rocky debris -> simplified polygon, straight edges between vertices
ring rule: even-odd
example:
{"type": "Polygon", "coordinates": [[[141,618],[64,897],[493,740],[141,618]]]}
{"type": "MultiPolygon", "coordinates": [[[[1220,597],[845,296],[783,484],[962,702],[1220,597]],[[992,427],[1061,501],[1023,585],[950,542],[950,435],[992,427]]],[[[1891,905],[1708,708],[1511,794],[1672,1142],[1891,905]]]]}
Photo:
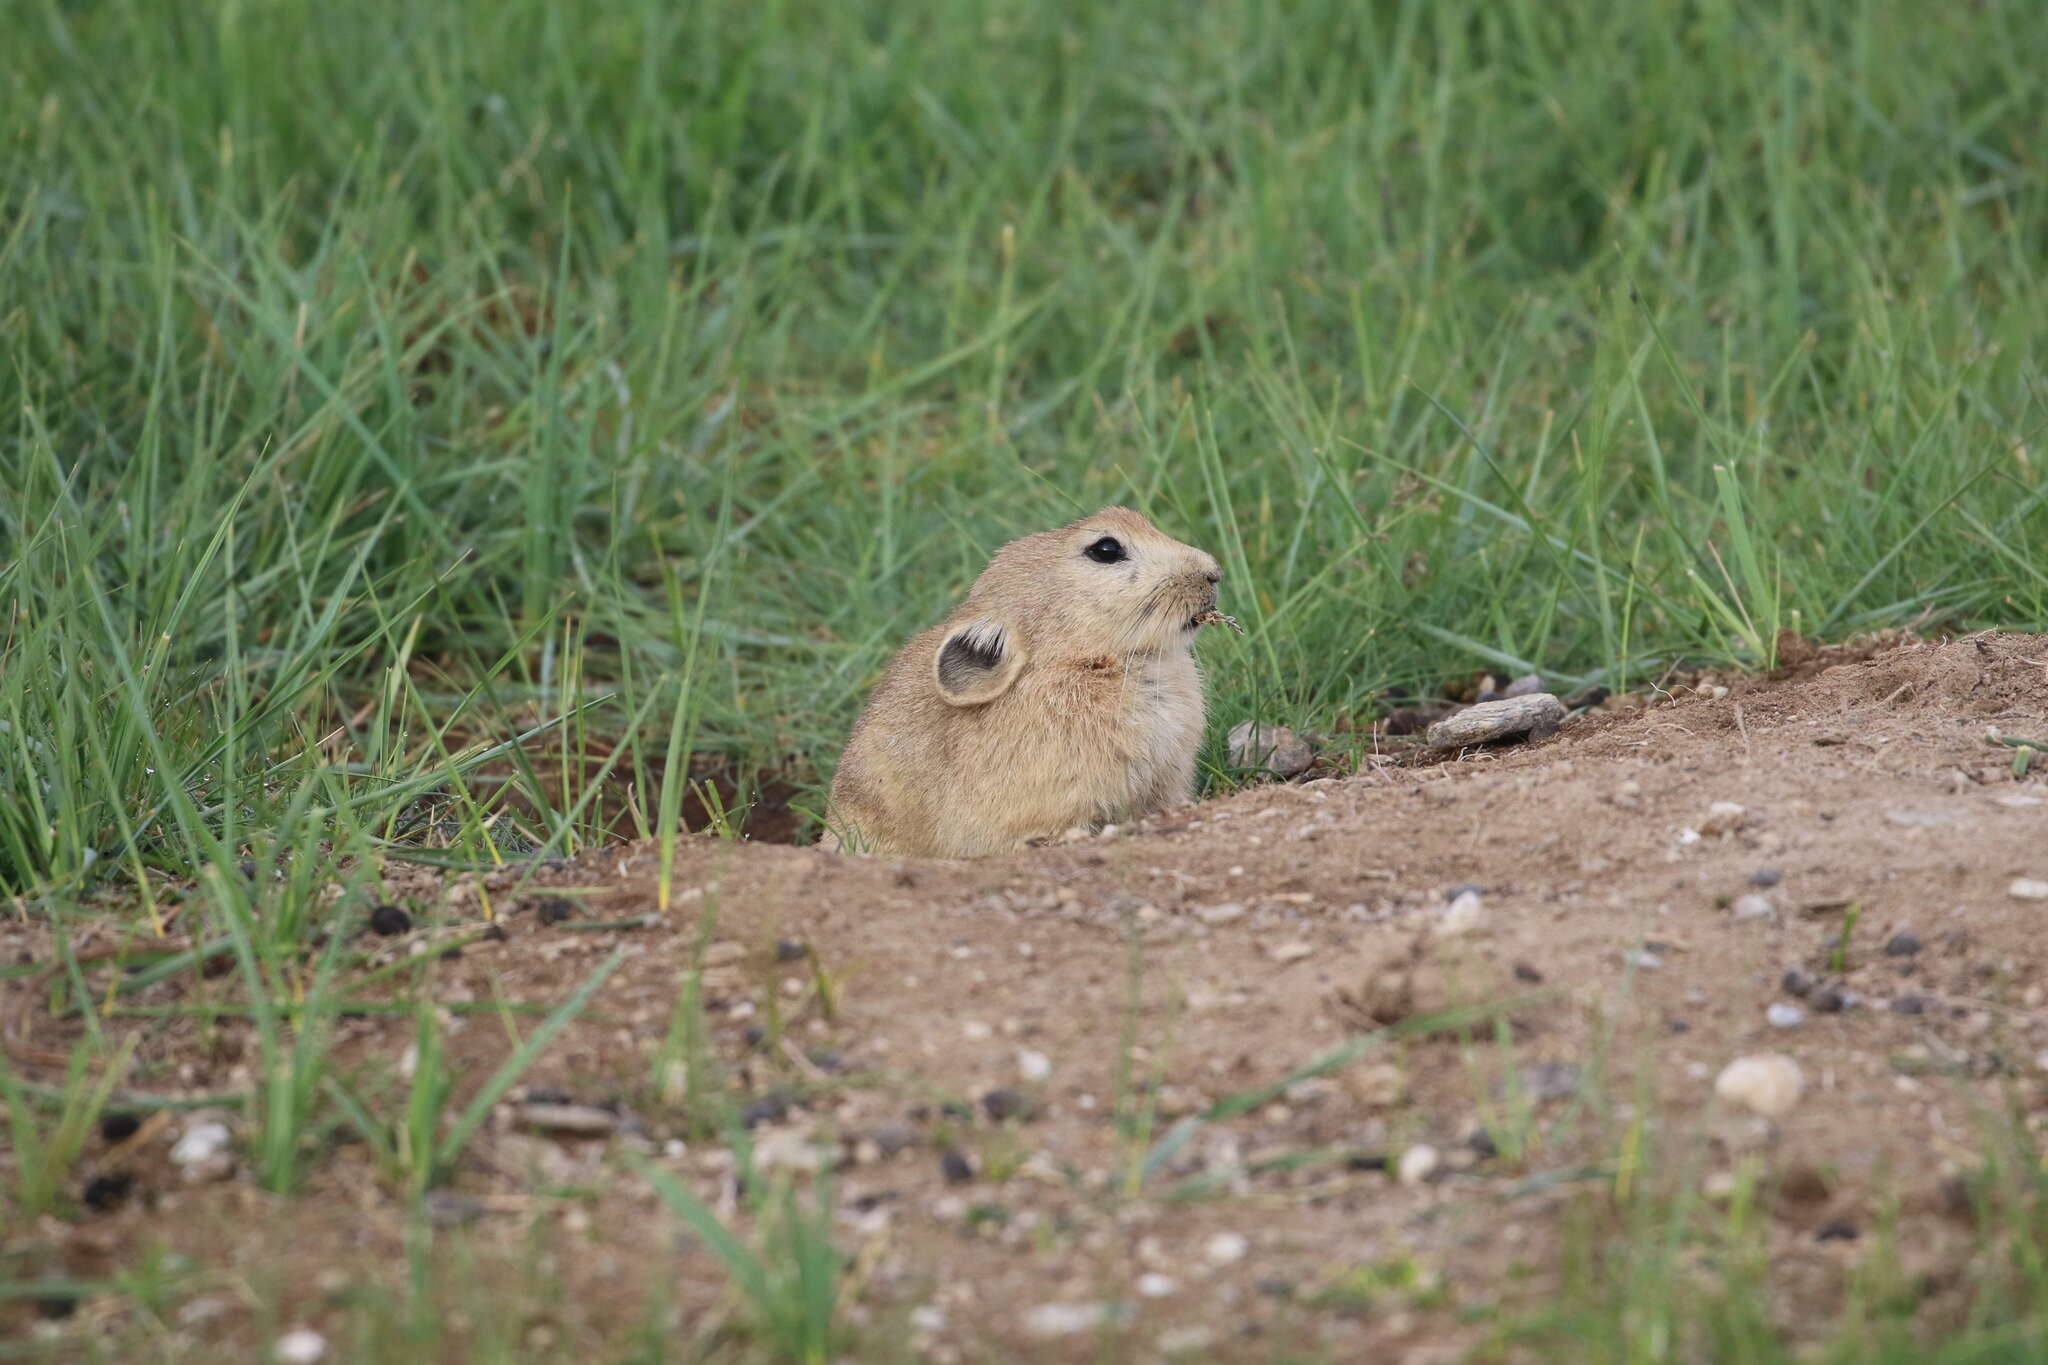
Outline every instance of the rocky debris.
{"type": "Polygon", "coordinates": [[[1476,890],[1464,889],[1452,899],[1438,924],[1440,933],[1452,936],[1482,932],[1487,926],[1487,915],[1480,895],[1476,890]]]}
{"type": "Polygon", "coordinates": [[[1757,868],[1748,876],[1748,884],[1754,887],[1766,889],[1776,886],[1782,881],[1782,871],[1775,867],[1766,866],[1757,868]]]}
{"type": "Polygon", "coordinates": [[[1052,1076],[1053,1066],[1049,1058],[1042,1052],[1030,1049],[1020,1049],[1017,1055],[1017,1061],[1020,1077],[1027,1083],[1035,1084],[1044,1082],[1052,1076]]]}
{"type": "Polygon", "coordinates": [[[1290,779],[1307,770],[1313,759],[1313,752],[1309,744],[1289,728],[1275,725],[1256,725],[1248,721],[1239,724],[1230,731],[1227,739],[1230,764],[1239,768],[1263,768],[1282,780],[1290,779]]]}
{"type": "Polygon", "coordinates": [[[1732,907],[1732,912],[1737,919],[1759,919],[1772,917],[1776,911],[1775,904],[1769,896],[1750,892],[1736,899],[1732,907]]]}
{"type": "Polygon", "coordinates": [[[1540,738],[1554,731],[1567,716],[1566,708],[1556,696],[1541,692],[1480,703],[1449,715],[1429,726],[1425,738],[1428,747],[1442,749],[1471,746],[1523,735],[1540,738]]]}
{"type": "Polygon", "coordinates": [[[1204,1243],[1204,1254],[1209,1263],[1218,1267],[1234,1264],[1244,1259],[1249,1251],[1249,1240],[1240,1233],[1226,1231],[1212,1234],[1204,1243]]]}
{"type": "Polygon", "coordinates": [[[1266,953],[1275,963],[1286,964],[1298,961],[1313,955],[1315,949],[1310,943],[1300,939],[1291,939],[1266,945],[1266,953]]]}
{"type": "Polygon", "coordinates": [[[1916,935],[1908,931],[1902,931],[1893,935],[1884,945],[1884,954],[1889,957],[1908,957],[1918,954],[1922,948],[1922,942],[1916,935]]]}
{"type": "Polygon", "coordinates": [[[1402,1153],[1397,1164],[1397,1179],[1404,1185],[1414,1186],[1426,1183],[1438,1170],[1442,1161],[1441,1155],[1435,1147],[1426,1143],[1419,1143],[1406,1148],[1402,1153]]]}
{"type": "Polygon", "coordinates": [[[1781,988],[1785,994],[1802,998],[1808,996],[1814,988],[1814,982],[1808,974],[1795,967],[1786,970],[1781,979],[1781,988]]]}
{"type": "Polygon", "coordinates": [[[2048,880],[2021,877],[2013,880],[2008,887],[2008,895],[2015,899],[2033,901],[2048,901],[2048,880]]]}
{"type": "Polygon", "coordinates": [[[1401,1105],[1407,1098],[1406,1080],[1400,1068],[1389,1061],[1352,1067],[1341,1073],[1344,1086],[1358,1106],[1367,1109],[1385,1109],[1401,1105]]]}
{"type": "Polygon", "coordinates": [[[1767,1006],[1766,1013],[1767,1022],[1776,1028],[1785,1029],[1795,1028],[1803,1022],[1805,1017],[1804,1011],[1797,1006],[1780,1001],[1776,1001],[1767,1006]]]}
{"type": "Polygon", "coordinates": [[[589,1104],[540,1102],[530,1100],[517,1106],[513,1112],[513,1123],[526,1131],[562,1137],[591,1137],[608,1136],[619,1128],[619,1115],[611,1111],[589,1104]]]}
{"type": "Polygon", "coordinates": [[[1699,833],[1703,836],[1712,837],[1729,835],[1744,827],[1750,819],[1748,809],[1736,802],[1718,801],[1710,804],[1697,827],[1699,833]]]}
{"type": "Polygon", "coordinates": [[[949,1184],[963,1184],[971,1182],[974,1176],[973,1166],[966,1157],[954,1148],[948,1148],[940,1154],[940,1165],[943,1178],[949,1184]]]}
{"type": "Polygon", "coordinates": [[[1138,1277],[1134,1285],[1136,1291],[1142,1298],[1164,1298],[1176,1293],[1180,1285],[1171,1277],[1159,1272],[1148,1272],[1138,1277]]]}
{"type": "Polygon", "coordinates": [[[990,1091],[982,1096],[981,1103],[984,1112],[991,1121],[999,1123],[1012,1119],[1027,1121],[1035,1117],[1036,1106],[1029,1096],[1015,1089],[999,1088],[990,1091]]]}
{"type": "Polygon", "coordinates": [[[181,1134],[171,1149],[168,1160],[180,1170],[182,1178],[189,1183],[202,1183],[226,1178],[233,1171],[232,1136],[225,1122],[198,1114],[189,1117],[181,1134]]]}
{"type": "Polygon", "coordinates": [[[1205,924],[1218,924],[1230,922],[1243,917],[1246,912],[1245,906],[1237,902],[1227,902],[1196,907],[1194,911],[1195,916],[1205,924]]]}
{"type": "Polygon", "coordinates": [[[1517,1072],[1517,1082],[1522,1092],[1534,1103],[1541,1104],[1570,1097],[1578,1092],[1582,1078],[1581,1068],[1577,1064],[1569,1062],[1547,1062],[1520,1067],[1517,1072]]]}
{"type": "Polygon", "coordinates": [[[1803,1094],[1804,1078],[1796,1062],[1784,1054],[1770,1053],[1740,1057],[1728,1064],[1715,1080],[1715,1093],[1722,1099],[1741,1105],[1766,1118],[1778,1119],[1788,1115],[1803,1094]]]}
{"type": "Polygon", "coordinates": [[[1034,1337],[1053,1338],[1077,1335],[1094,1330],[1106,1320],[1109,1311],[1102,1303],[1054,1303],[1036,1305],[1023,1314],[1022,1323],[1025,1332],[1034,1337]]]}
{"type": "Polygon", "coordinates": [[[324,1358],[328,1344],[322,1335],[308,1328],[297,1328],[286,1333],[278,1339],[273,1348],[273,1357],[281,1365],[312,1365],[324,1358]]]}
{"type": "Polygon", "coordinates": [[[395,904],[378,904],[371,912],[368,923],[371,930],[381,936],[395,936],[409,931],[412,926],[412,919],[408,912],[395,904]]]}
{"type": "Polygon", "coordinates": [[[1920,1015],[1926,1013],[1926,1002],[1923,997],[1913,994],[1905,994],[1892,998],[1888,1005],[1891,1012],[1903,1015],[1920,1015]]]}

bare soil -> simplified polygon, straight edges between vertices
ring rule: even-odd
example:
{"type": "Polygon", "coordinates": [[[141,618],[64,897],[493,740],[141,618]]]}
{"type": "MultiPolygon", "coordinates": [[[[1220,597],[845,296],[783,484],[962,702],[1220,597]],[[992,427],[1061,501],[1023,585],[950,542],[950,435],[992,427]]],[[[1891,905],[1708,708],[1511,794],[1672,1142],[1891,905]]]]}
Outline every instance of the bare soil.
{"type": "MultiPolygon", "coordinates": [[[[202,1308],[166,1308],[159,1347],[203,1357],[302,1322],[344,1340],[365,1299],[401,1300],[409,1247],[475,1288],[439,1306],[446,1359],[509,1341],[520,1358],[619,1358],[636,1339],[710,1342],[746,1317],[720,1271],[626,1160],[636,1150],[755,1235],[711,1097],[744,1107],[763,1174],[828,1165],[857,1359],[1455,1359],[1557,1288],[1572,1238],[1609,1236],[1644,1185],[1721,1197],[1739,1170],[1762,1175],[1773,1316],[1796,1336],[1824,1331],[1865,1256],[1895,1254],[1930,1333],[1967,1312],[1981,1237],[1962,1181],[1982,1160],[1989,1117],[2048,1110],[2048,903],[2014,895],[2016,879],[2048,879],[2048,784],[1985,734],[2048,736],[2048,638],[1992,635],[1792,652],[1777,677],[1718,678],[1576,718],[1549,740],[1453,755],[1386,754],[1349,776],[1252,789],[1087,840],[976,863],[891,862],[693,837],[677,846],[668,912],[645,928],[587,929],[659,910],[659,850],[629,845],[551,867],[442,879],[393,865],[384,894],[415,906],[419,927],[394,939],[363,938],[369,968],[495,920],[505,932],[423,969],[441,1002],[559,1002],[620,946],[626,960],[525,1079],[541,1097],[609,1107],[621,1131],[590,1139],[521,1130],[511,1103],[477,1137],[422,1235],[359,1143],[324,1142],[299,1195],[264,1195],[247,1178],[250,1127],[235,1115],[243,1169],[210,1183],[184,1182],[164,1155],[188,1117],[168,1114],[122,1145],[94,1142],[81,1178],[120,1168],[133,1185],[112,1210],[5,1231],[7,1250],[77,1277],[131,1270],[165,1247],[201,1266],[202,1308]],[[1766,1052],[1796,1061],[1804,1096],[1775,1120],[1715,1094],[1715,1078],[1733,1058],[1766,1052]],[[684,980],[697,971],[710,1058],[691,1079],[661,1061],[684,980]],[[1289,1074],[1348,1042],[1372,1037],[1364,1056],[1288,1086],[1289,1074]],[[1247,1094],[1245,1113],[1217,1115],[1160,1152],[1175,1124],[1247,1094]]],[[[111,1020],[142,1032],[133,1084],[171,1093],[249,1086],[257,1044],[240,1020],[111,1020]]],[[[338,1022],[336,1066],[368,1085],[402,1070],[413,1022],[369,1013],[338,1022]]],[[[446,1020],[463,1095],[511,1050],[503,1016],[469,1011],[446,1020]]],[[[111,1299],[38,1327],[59,1344],[133,1320],[111,1299]]],[[[150,1005],[236,999],[238,981],[187,977],[143,993],[150,1005]]],[[[16,1046],[62,1053],[80,1024],[29,1012],[16,1046]]]]}

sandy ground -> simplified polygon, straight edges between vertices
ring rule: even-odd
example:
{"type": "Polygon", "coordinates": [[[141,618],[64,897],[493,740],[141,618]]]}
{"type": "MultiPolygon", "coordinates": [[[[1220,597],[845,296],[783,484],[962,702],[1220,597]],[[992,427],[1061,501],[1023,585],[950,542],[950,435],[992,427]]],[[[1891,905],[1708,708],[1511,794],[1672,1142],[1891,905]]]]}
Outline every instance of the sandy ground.
{"type": "MultiPolygon", "coordinates": [[[[1796,654],[1774,679],[1701,678],[1644,706],[1592,710],[1541,742],[1431,758],[1392,751],[1349,776],[1253,789],[1098,838],[974,864],[891,862],[697,838],[678,846],[669,914],[645,928],[588,929],[657,909],[657,851],[627,846],[551,867],[516,891],[520,871],[443,881],[393,867],[384,894],[414,907],[410,933],[362,940],[368,968],[481,925],[486,905],[504,931],[426,969],[436,1000],[558,1002],[617,948],[624,961],[513,1094],[602,1109],[594,1137],[546,1130],[551,1111],[501,1105],[433,1206],[430,1251],[463,1290],[440,1305],[447,1359],[510,1341],[524,1358],[618,1358],[638,1332],[703,1343],[745,1316],[708,1257],[628,1165],[631,1154],[673,1171],[715,1209],[744,1207],[708,1094],[742,1105],[765,1172],[828,1167],[857,1359],[1450,1359],[1489,1342],[1490,1324],[1555,1292],[1565,1251],[1650,1188],[1724,1198],[1739,1176],[1762,1175],[1772,1315],[1798,1335],[1823,1331],[1865,1256],[1896,1255],[1930,1332],[1967,1311],[1981,1239],[1964,1180],[1983,1160],[1989,1118],[2048,1108],[2048,901],[2025,898],[2048,873],[2048,780],[2020,777],[1986,730],[2048,738],[2048,639],[1995,635],[1796,654]],[[1767,1053],[1797,1065],[1799,1098],[1769,1117],[1715,1088],[1731,1060],[1767,1053]],[[680,992],[696,969],[708,1038],[694,1079],[662,1055],[680,992]],[[1291,1073],[1351,1042],[1362,1056],[1289,1085],[1291,1073]]],[[[404,1284],[408,1223],[363,1143],[323,1143],[298,1197],[261,1194],[248,1179],[249,1125],[234,1118],[240,1164],[221,1179],[186,1181],[165,1155],[191,1117],[178,1113],[117,1144],[94,1140],[79,1180],[119,1170],[132,1181],[110,1210],[5,1232],[13,1265],[101,1276],[170,1247],[201,1267],[147,1337],[166,1356],[309,1324],[344,1348],[363,1302],[404,1284]]],[[[249,1085],[256,1044],[244,1023],[110,1020],[143,1031],[133,1083],[172,1092],[249,1085]]],[[[363,1085],[396,1084],[413,1033],[410,1019],[366,1014],[337,1022],[337,1067],[363,1085]]],[[[451,1014],[445,1039],[466,1094],[512,1047],[503,1017],[451,1014]]],[[[62,1344],[135,1325],[133,1309],[88,1300],[62,1320],[14,1319],[62,1344]]],[[[187,978],[142,994],[154,1005],[236,998],[236,980],[187,978]]],[[[19,1013],[17,1048],[64,1049],[78,1024],[19,1013]]]]}

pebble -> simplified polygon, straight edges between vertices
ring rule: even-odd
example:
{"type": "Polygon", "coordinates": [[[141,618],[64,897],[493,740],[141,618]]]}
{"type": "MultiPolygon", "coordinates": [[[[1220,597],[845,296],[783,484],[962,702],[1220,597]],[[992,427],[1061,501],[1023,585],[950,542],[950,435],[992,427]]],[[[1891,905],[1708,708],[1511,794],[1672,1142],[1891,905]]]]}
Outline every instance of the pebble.
{"type": "Polygon", "coordinates": [[[1155,1272],[1149,1272],[1138,1277],[1135,1283],[1136,1292],[1142,1297],[1151,1298],[1164,1298],[1178,1291],[1178,1282],[1168,1275],[1155,1272]]]}
{"type": "Polygon", "coordinates": [[[1567,1062],[1547,1062],[1523,1067],[1518,1070],[1518,1081],[1524,1093],[1535,1103],[1543,1103],[1572,1096],[1579,1090],[1581,1081],[1581,1068],[1575,1064],[1567,1062]]]}
{"type": "Polygon", "coordinates": [[[1413,1186],[1425,1183],[1436,1171],[1441,1163],[1441,1156],[1436,1148],[1428,1144],[1416,1144],[1403,1151],[1397,1165],[1397,1177],[1402,1184],[1413,1186]]]}
{"type": "Polygon", "coordinates": [[[1207,924],[1220,924],[1241,918],[1245,913],[1245,907],[1240,903],[1228,902],[1197,907],[1194,912],[1197,918],[1207,924]]]}
{"type": "Polygon", "coordinates": [[[1775,867],[1760,867],[1750,874],[1748,880],[1749,885],[1760,888],[1769,888],[1778,885],[1782,880],[1782,871],[1775,867]]]}
{"type": "Polygon", "coordinates": [[[1767,1008],[1766,1015],[1768,1021],[1774,1028],[1787,1029],[1796,1027],[1804,1021],[1805,1015],[1803,1010],[1794,1005],[1780,1001],[1771,1003],[1767,1008]]]}
{"type": "Polygon", "coordinates": [[[1893,997],[1888,1005],[1892,1012],[1903,1015],[1920,1015],[1925,1013],[1926,1005],[1922,996],[1908,994],[1893,997]]]}
{"type": "Polygon", "coordinates": [[[1400,1068],[1395,1064],[1382,1062],[1355,1067],[1343,1073],[1342,1081],[1354,1100],[1361,1106],[1368,1109],[1390,1108],[1403,1102],[1407,1096],[1405,1079],[1400,1068]]]}
{"type": "Polygon", "coordinates": [[[1242,1234],[1231,1232],[1220,1232],[1208,1237],[1204,1247],[1204,1255],[1212,1265],[1223,1266],[1234,1264],[1244,1259],[1249,1250],[1249,1242],[1242,1234]]]}
{"type": "Polygon", "coordinates": [[[1538,693],[1480,703],[1456,712],[1430,725],[1425,735],[1427,746],[1438,749],[1480,744],[1493,740],[1525,734],[1540,735],[1554,730],[1565,720],[1567,712],[1563,703],[1551,693],[1538,693]]]}
{"type": "Polygon", "coordinates": [[[278,1339],[274,1347],[274,1358],[282,1365],[312,1365],[324,1357],[327,1347],[325,1338],[311,1329],[299,1328],[288,1332],[278,1339]]]}
{"type": "Polygon", "coordinates": [[[963,1022],[961,1026],[962,1037],[967,1041],[985,1041],[993,1036],[993,1028],[984,1021],[970,1019],[963,1022]]]}
{"type": "Polygon", "coordinates": [[[1481,932],[1486,928],[1487,916],[1479,892],[1467,889],[1458,894],[1450,903],[1439,922],[1439,932],[1452,936],[1481,932]]]}
{"type": "Polygon", "coordinates": [[[1105,1320],[1107,1310],[1101,1303],[1048,1303],[1026,1310],[1021,1321],[1027,1334],[1038,1337],[1058,1337],[1075,1335],[1095,1329],[1105,1320]]]}
{"type": "Polygon", "coordinates": [[[1797,997],[1806,997],[1812,992],[1814,982],[1806,973],[1796,967],[1786,970],[1781,979],[1781,987],[1785,994],[1797,997]]]}
{"type": "Polygon", "coordinates": [[[943,1178],[950,1184],[962,1184],[970,1182],[973,1178],[973,1169],[966,1157],[954,1149],[948,1148],[941,1153],[940,1162],[943,1178]]]}
{"type": "Polygon", "coordinates": [[[1267,949],[1268,956],[1278,963],[1290,963],[1312,956],[1315,950],[1312,945],[1302,940],[1291,940],[1271,945],[1267,949]]]}
{"type": "Polygon", "coordinates": [[[1716,836],[1729,834],[1742,827],[1748,816],[1748,810],[1738,803],[1723,801],[1711,803],[1697,828],[1702,836],[1716,836]]]}
{"type": "Polygon", "coordinates": [[[1042,1052],[1024,1048],[1018,1052],[1017,1059],[1020,1076],[1028,1083],[1037,1083],[1045,1081],[1051,1076],[1053,1069],[1050,1059],[1042,1052]]]}
{"type": "Polygon", "coordinates": [[[2016,878],[2009,884],[2008,893],[2012,898],[2033,901],[2048,901],[2048,880],[2029,878],[2016,878]]]}
{"type": "Polygon", "coordinates": [[[190,1123],[171,1150],[169,1160],[179,1167],[184,1180],[194,1183],[223,1179],[232,1173],[231,1133],[225,1124],[211,1120],[199,1120],[190,1123]]]}
{"type": "Polygon", "coordinates": [[[1750,893],[1737,898],[1731,908],[1736,919],[1746,919],[1769,918],[1775,914],[1776,908],[1771,898],[1765,895],[1754,893],[1750,893]]]}
{"type": "Polygon", "coordinates": [[[1828,988],[1815,993],[1812,999],[1813,1009],[1819,1013],[1840,1013],[1847,1008],[1849,1001],[1843,993],[1833,988],[1828,988]]]}
{"type": "Polygon", "coordinates": [[[1859,1231],[1854,1224],[1846,1219],[1833,1219],[1823,1224],[1816,1232],[1815,1239],[1823,1242],[1857,1240],[1859,1231]]]}
{"type": "Polygon", "coordinates": [[[514,1113],[514,1124],[531,1131],[558,1135],[583,1137],[609,1135],[618,1127],[618,1115],[592,1105],[569,1103],[542,1103],[528,1102],[518,1106],[514,1113]]]}
{"type": "Polygon", "coordinates": [[[1001,1088],[990,1091],[982,1097],[982,1106],[989,1119],[1000,1123],[1011,1118],[1028,1119],[1033,1116],[1034,1106],[1029,1097],[1014,1089],[1001,1088]]]}
{"type": "Polygon", "coordinates": [[[1803,1092],[1804,1078],[1796,1062],[1783,1054],[1770,1053],[1740,1057],[1728,1064],[1715,1080],[1715,1093],[1723,1099],[1739,1104],[1767,1118],[1783,1118],[1797,1104],[1803,1092]]]}
{"type": "Polygon", "coordinates": [[[1908,931],[1902,931],[1893,935],[1884,945],[1885,956],[1896,957],[1911,956],[1921,952],[1922,942],[1917,936],[1908,931]]]}
{"type": "Polygon", "coordinates": [[[411,916],[401,907],[389,903],[377,905],[372,911],[369,920],[369,925],[373,932],[381,936],[393,936],[407,932],[412,926],[411,916]]]}
{"type": "Polygon", "coordinates": [[[1232,766],[1242,768],[1264,768],[1283,780],[1297,776],[1309,768],[1314,754],[1307,742],[1290,729],[1275,725],[1254,725],[1247,720],[1233,728],[1228,735],[1229,760],[1232,766]]]}

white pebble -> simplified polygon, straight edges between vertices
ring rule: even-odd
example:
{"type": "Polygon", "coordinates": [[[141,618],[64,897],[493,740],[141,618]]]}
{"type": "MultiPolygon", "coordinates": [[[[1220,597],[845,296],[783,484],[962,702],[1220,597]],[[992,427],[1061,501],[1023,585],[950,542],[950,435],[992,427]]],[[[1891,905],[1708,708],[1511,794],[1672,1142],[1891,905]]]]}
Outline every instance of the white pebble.
{"type": "Polygon", "coordinates": [[[1245,913],[1245,907],[1240,903],[1229,902],[1198,907],[1194,912],[1197,918],[1208,924],[1217,924],[1231,921],[1242,917],[1245,913]]]}
{"type": "Polygon", "coordinates": [[[1104,1307],[1099,1303],[1048,1303],[1031,1308],[1023,1316],[1023,1327],[1028,1334],[1040,1337],[1070,1336],[1091,1330],[1101,1323],[1105,1315],[1104,1307]]]}
{"type": "Polygon", "coordinates": [[[1428,1144],[1417,1144],[1406,1149],[1400,1157],[1397,1168],[1397,1176],[1401,1183],[1407,1185],[1419,1185],[1425,1182],[1434,1174],[1441,1162],[1441,1157],[1436,1148],[1428,1144]]]}
{"type": "Polygon", "coordinates": [[[1736,919],[1768,918],[1774,915],[1776,907],[1769,896],[1751,893],[1741,896],[1733,904],[1733,913],[1736,919]]]}
{"type": "Polygon", "coordinates": [[[1313,945],[1301,940],[1291,940],[1268,947],[1268,954],[1275,961],[1283,964],[1300,960],[1312,955],[1314,951],[1313,945]]]}
{"type": "Polygon", "coordinates": [[[912,1309],[909,1318],[912,1327],[919,1332],[934,1333],[943,1329],[946,1324],[945,1310],[935,1305],[926,1304],[912,1309]]]}
{"type": "Polygon", "coordinates": [[[985,1041],[993,1036],[993,1028],[984,1021],[971,1019],[962,1022],[961,1029],[962,1037],[968,1041],[985,1041]]]}
{"type": "Polygon", "coordinates": [[[1486,927],[1487,916],[1480,895],[1476,892],[1467,890],[1454,898],[1446,910],[1439,924],[1439,932],[1452,936],[1482,932],[1486,927]]]}
{"type": "Polygon", "coordinates": [[[1742,1105],[1767,1118],[1781,1118],[1790,1112],[1803,1094],[1804,1078],[1796,1062],[1788,1056],[1773,1053],[1741,1057],[1728,1064],[1716,1079],[1714,1092],[1722,1098],[1742,1105]]]}
{"type": "Polygon", "coordinates": [[[297,1328],[285,1334],[275,1343],[274,1356],[282,1365],[312,1365],[323,1358],[327,1345],[325,1339],[317,1332],[304,1328],[297,1328]]]}
{"type": "Polygon", "coordinates": [[[170,1153],[170,1161],[180,1166],[194,1166],[210,1161],[226,1149],[231,1140],[230,1130],[223,1124],[215,1121],[202,1121],[192,1125],[185,1130],[170,1153]]]}
{"type": "Polygon", "coordinates": [[[1767,1020],[1772,1026],[1783,1029],[1795,1028],[1804,1021],[1804,1012],[1798,1007],[1785,1002],[1773,1002],[1766,1010],[1767,1020]]]}
{"type": "Polygon", "coordinates": [[[1205,1256],[1212,1264],[1220,1266],[1233,1264],[1243,1259],[1249,1250],[1249,1242],[1243,1235],[1233,1232],[1220,1232],[1210,1236],[1205,1245],[1205,1256]]]}
{"type": "Polygon", "coordinates": [[[1748,813],[1745,807],[1735,802],[1720,801],[1711,804],[1699,826],[1700,834],[1708,836],[1725,835],[1741,828],[1747,818],[1748,813]]]}
{"type": "Polygon", "coordinates": [[[2029,878],[2018,878],[2011,882],[2008,889],[2009,895],[2015,899],[2040,901],[2048,899],[2048,880],[2029,878]]]}
{"type": "Polygon", "coordinates": [[[1021,1049],[1017,1055],[1018,1067],[1021,1078],[1028,1082],[1041,1082],[1049,1078],[1053,1069],[1051,1061],[1044,1053],[1029,1049],[1021,1049]]]}
{"type": "Polygon", "coordinates": [[[1151,1272],[1139,1276],[1135,1284],[1136,1291],[1140,1296],[1148,1298],[1161,1298],[1169,1296],[1177,1292],[1178,1284],[1171,1276],[1155,1272],[1151,1272]]]}

